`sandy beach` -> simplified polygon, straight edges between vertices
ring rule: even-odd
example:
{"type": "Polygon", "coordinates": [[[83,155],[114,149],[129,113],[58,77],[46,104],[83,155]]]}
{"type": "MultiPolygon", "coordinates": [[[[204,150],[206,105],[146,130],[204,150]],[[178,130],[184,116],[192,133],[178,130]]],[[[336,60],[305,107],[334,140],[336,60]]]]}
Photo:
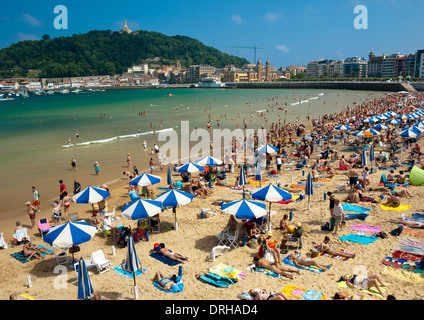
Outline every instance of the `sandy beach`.
{"type": "MultiPolygon", "coordinates": [[[[326,272],[313,272],[302,269],[300,275],[294,274],[294,279],[278,278],[248,270],[259,249],[248,246],[240,246],[218,257],[215,262],[206,261],[206,257],[218,243],[217,235],[223,230],[229,219],[229,214],[223,213],[216,202],[238,200],[242,199],[242,192],[230,189],[239,173],[239,168],[228,174],[228,185],[212,187],[212,194],[205,199],[196,196],[192,202],[177,209],[178,230],[174,230],[174,217],[171,210],[166,210],[160,216],[162,230],[158,233],[150,233],[148,241],[137,242],[135,246],[143,267],[149,271],[137,278],[137,285],[140,289],[139,300],[238,300],[238,295],[256,287],[278,292],[290,285],[314,290],[325,295],[325,299],[330,300],[338,290],[358,294],[358,290],[337,287],[339,277],[346,275],[351,275],[360,268],[365,269],[368,275],[378,274],[386,285],[383,289],[386,294],[393,295],[400,300],[422,299],[424,279],[420,274],[393,268],[383,264],[381,260],[391,256],[392,250],[402,237],[422,241],[421,236],[404,233],[399,237],[390,235],[390,231],[397,227],[388,220],[421,211],[422,205],[423,187],[411,186],[405,189],[413,195],[410,199],[402,198],[401,205],[411,205],[409,209],[401,212],[381,209],[377,203],[361,202],[357,205],[371,209],[365,221],[349,220],[337,235],[321,230],[321,225],[329,220],[329,202],[323,195],[330,190],[342,201],[348,194],[347,189],[337,193],[338,185],[345,185],[348,180],[346,172],[338,170],[339,164],[338,159],[332,164],[337,174],[329,181],[318,182],[311,200],[311,207],[308,211],[308,200],[283,204],[273,203],[271,221],[273,235],[279,244],[283,236],[279,228],[279,223],[284,214],[294,213],[290,225],[301,223],[304,230],[302,255],[321,243],[326,235],[330,237],[332,246],[356,253],[356,257],[344,261],[324,256],[314,258],[324,264],[332,264],[326,272]],[[176,294],[162,292],[152,285],[152,278],[158,270],[170,276],[178,273],[178,266],[170,266],[148,256],[156,243],[165,243],[168,248],[190,258],[183,266],[184,291],[176,294]],[[195,277],[207,273],[209,269],[220,264],[236,269],[236,273],[244,273],[243,277],[227,288],[218,288],[202,282],[195,277]],[[389,235],[386,239],[378,238],[374,243],[366,244],[343,241],[338,237],[358,232],[349,228],[354,224],[364,224],[379,227],[389,235]],[[201,209],[210,208],[217,215],[208,215],[201,220],[201,209]]],[[[22,251],[22,244],[0,250],[0,280],[2,284],[2,299],[7,300],[11,293],[28,294],[38,300],[75,300],[77,296],[77,278],[75,272],[67,265],[64,278],[58,278],[57,262],[54,256],[46,256],[40,261],[34,260],[24,263],[12,258],[11,254],[22,251]],[[28,287],[27,276],[31,276],[32,286],[28,287]]],[[[125,278],[111,270],[100,274],[93,267],[91,271],[91,280],[95,291],[107,300],[134,300],[132,290],[133,280],[125,278]]],[[[89,259],[92,252],[102,249],[106,258],[110,260],[113,267],[117,267],[125,257],[127,250],[119,246],[110,238],[106,239],[99,231],[90,241],[80,245],[81,251],[75,254],[76,258],[89,259]],[[112,245],[116,246],[116,255],[112,254],[112,245]]],[[[122,205],[129,201],[127,178],[117,177],[117,181],[109,186],[111,195],[107,202],[109,210],[115,207],[119,223],[135,228],[136,222],[120,217],[122,205]]],[[[3,221],[1,230],[7,243],[11,240],[17,219],[28,229],[32,242],[50,248],[42,239],[36,227],[32,229],[28,215],[22,209],[22,214],[9,217],[3,221]]],[[[303,170],[283,169],[277,177],[267,177],[267,172],[262,176],[275,185],[277,181],[283,186],[305,182],[306,176],[318,154],[314,153],[303,170]]],[[[365,196],[375,198],[384,193],[384,187],[378,186],[381,174],[389,171],[375,169],[370,176],[370,186],[372,190],[365,192],[365,196]]],[[[88,221],[91,215],[91,206],[72,203],[69,212],[78,212],[79,218],[88,221]]],[[[152,186],[156,197],[166,185],[165,171],[156,169],[154,174],[162,176],[162,183],[152,186]]],[[[36,219],[51,218],[51,206],[42,203],[36,219]]],[[[353,152],[341,150],[347,146],[331,142],[331,148],[347,156],[353,152]]],[[[400,163],[408,161],[408,152],[400,155],[400,163]]],[[[361,292],[368,299],[385,297],[361,292]]],[[[408,166],[403,164],[395,170],[396,174],[408,166]]],[[[259,186],[246,185],[252,192],[259,186]]],[[[300,194],[289,187],[288,191],[295,195],[300,194]]],[[[396,191],[401,191],[404,187],[398,187],[396,191]]],[[[281,253],[281,259],[287,256],[281,253]]],[[[424,144],[419,140],[422,149],[424,144]]]]}

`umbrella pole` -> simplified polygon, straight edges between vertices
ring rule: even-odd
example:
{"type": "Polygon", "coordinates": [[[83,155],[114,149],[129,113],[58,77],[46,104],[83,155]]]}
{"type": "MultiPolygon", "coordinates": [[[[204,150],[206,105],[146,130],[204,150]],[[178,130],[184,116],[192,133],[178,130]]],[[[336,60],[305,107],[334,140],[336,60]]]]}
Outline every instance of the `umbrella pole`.
{"type": "Polygon", "coordinates": [[[174,216],[175,220],[175,230],[178,230],[178,225],[176,211],[176,207],[173,207],[174,216]]]}
{"type": "Polygon", "coordinates": [[[135,299],[138,299],[138,289],[136,285],[136,276],[134,271],[133,273],[134,287],[133,285],[135,299]]]}
{"type": "Polygon", "coordinates": [[[271,220],[270,222],[271,216],[271,202],[269,202],[269,206],[268,219],[268,231],[271,231],[271,220]]]}

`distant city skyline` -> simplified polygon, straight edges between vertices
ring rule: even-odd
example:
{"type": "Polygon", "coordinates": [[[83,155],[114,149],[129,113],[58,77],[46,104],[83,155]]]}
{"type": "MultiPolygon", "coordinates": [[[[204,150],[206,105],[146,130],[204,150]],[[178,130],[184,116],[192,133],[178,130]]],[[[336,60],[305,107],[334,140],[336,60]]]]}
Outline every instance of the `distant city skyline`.
{"type": "Polygon", "coordinates": [[[143,2],[130,0],[124,3],[105,1],[64,0],[60,2],[51,1],[31,2],[20,5],[5,3],[0,14],[0,49],[22,40],[39,40],[45,33],[52,37],[69,36],[94,30],[122,30],[125,18],[131,31],[142,30],[158,32],[168,35],[182,35],[197,39],[208,46],[214,47],[223,52],[245,58],[254,64],[254,48],[228,48],[232,47],[258,47],[255,60],[270,61],[272,66],[279,68],[291,65],[305,65],[310,61],[323,59],[344,59],[356,56],[367,58],[372,47],[376,55],[397,53],[408,54],[424,48],[423,38],[419,35],[424,23],[420,16],[424,10],[424,0],[323,0],[319,1],[307,0],[298,1],[252,0],[212,1],[182,0],[178,1],[143,2]],[[68,29],[55,29],[53,22],[57,15],[53,11],[56,5],[64,5],[68,10],[68,29]],[[368,9],[368,29],[355,29],[354,20],[359,15],[354,13],[354,8],[360,4],[368,9]]]}

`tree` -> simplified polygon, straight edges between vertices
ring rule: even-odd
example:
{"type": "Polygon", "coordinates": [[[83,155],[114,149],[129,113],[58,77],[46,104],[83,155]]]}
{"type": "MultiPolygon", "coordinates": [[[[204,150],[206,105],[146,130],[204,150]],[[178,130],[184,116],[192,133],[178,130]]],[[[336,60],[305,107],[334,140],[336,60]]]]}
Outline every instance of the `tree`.
{"type": "Polygon", "coordinates": [[[47,41],[47,40],[51,40],[50,36],[47,34],[45,34],[42,36],[42,40],[47,41]]]}

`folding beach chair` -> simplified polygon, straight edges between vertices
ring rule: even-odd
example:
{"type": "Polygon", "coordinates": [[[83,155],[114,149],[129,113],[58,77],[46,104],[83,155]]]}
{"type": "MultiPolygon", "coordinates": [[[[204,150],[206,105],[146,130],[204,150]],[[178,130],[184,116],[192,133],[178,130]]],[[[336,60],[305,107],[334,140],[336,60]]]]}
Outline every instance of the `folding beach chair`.
{"type": "Polygon", "coordinates": [[[80,220],[77,212],[73,212],[75,213],[69,213],[68,218],[69,216],[69,221],[73,222],[78,221],[80,220]]]}
{"type": "Polygon", "coordinates": [[[239,238],[239,229],[237,228],[234,233],[235,234],[228,234],[225,240],[229,247],[234,249],[238,247],[239,246],[238,242],[239,238]]]}
{"type": "Polygon", "coordinates": [[[134,202],[138,200],[139,198],[140,200],[140,197],[135,190],[134,190],[129,193],[129,194],[131,202],[134,202]]]}
{"type": "Polygon", "coordinates": [[[226,227],[223,231],[216,236],[218,239],[218,246],[221,246],[225,244],[226,242],[226,240],[229,234],[228,233],[228,227],[226,227]]]}
{"type": "Polygon", "coordinates": [[[297,251],[298,250],[302,247],[303,243],[302,237],[299,238],[295,237],[289,237],[286,243],[286,248],[288,251],[289,246],[293,244],[297,247],[297,251]]]}
{"type": "Polygon", "coordinates": [[[103,273],[110,270],[109,266],[111,266],[112,265],[110,261],[106,259],[102,250],[101,249],[96,251],[91,254],[91,263],[95,265],[99,273],[103,273]]]}
{"type": "Polygon", "coordinates": [[[218,256],[225,254],[227,251],[231,249],[230,247],[226,246],[218,246],[214,247],[207,257],[206,260],[206,261],[210,261],[215,262],[215,258],[218,256]]]}

